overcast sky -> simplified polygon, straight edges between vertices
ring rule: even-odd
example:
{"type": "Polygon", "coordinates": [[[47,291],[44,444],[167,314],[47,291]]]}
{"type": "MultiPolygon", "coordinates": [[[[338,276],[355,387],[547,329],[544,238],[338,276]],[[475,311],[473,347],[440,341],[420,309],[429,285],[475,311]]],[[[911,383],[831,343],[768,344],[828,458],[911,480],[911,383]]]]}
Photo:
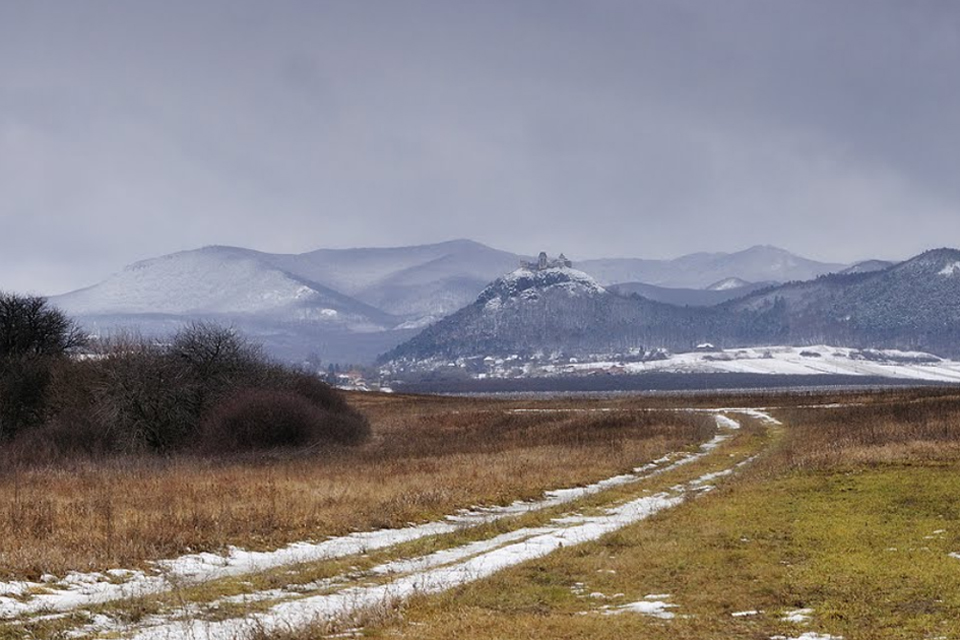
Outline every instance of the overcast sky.
{"type": "Polygon", "coordinates": [[[0,288],[53,294],[94,283],[132,261],[209,244],[229,244],[277,252],[299,252],[323,247],[394,246],[465,237],[516,252],[561,251],[576,257],[671,257],[700,250],[735,251],[757,243],[774,244],[819,260],[848,261],[869,257],[904,258],[927,248],[960,244],[960,3],[954,1],[852,0],[651,0],[315,1],[251,0],[76,1],[0,0],[0,288]]]}

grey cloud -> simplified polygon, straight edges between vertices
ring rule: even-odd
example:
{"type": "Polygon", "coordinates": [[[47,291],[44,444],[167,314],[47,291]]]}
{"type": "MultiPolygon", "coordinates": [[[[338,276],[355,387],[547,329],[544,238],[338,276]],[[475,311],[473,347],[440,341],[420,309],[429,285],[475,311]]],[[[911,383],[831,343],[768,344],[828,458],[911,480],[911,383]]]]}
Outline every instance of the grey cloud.
{"type": "Polygon", "coordinates": [[[236,244],[272,251],[301,251],[319,247],[406,244],[464,237],[527,253],[543,248],[584,257],[604,255],[664,257],[697,250],[732,250],[768,242],[819,258],[903,257],[933,245],[960,244],[960,87],[953,78],[960,65],[960,10],[954,2],[804,2],[647,0],[484,2],[129,2],[98,0],[89,2],[0,2],[0,288],[57,291],[84,286],[136,259],[205,244],[236,244]]]}

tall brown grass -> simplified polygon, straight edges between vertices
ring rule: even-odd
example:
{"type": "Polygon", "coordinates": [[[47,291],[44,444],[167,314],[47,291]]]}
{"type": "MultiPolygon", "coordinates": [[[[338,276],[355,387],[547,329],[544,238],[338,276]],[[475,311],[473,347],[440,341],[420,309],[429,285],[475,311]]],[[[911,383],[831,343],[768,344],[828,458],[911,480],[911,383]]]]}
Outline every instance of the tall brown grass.
{"type": "MultiPolygon", "coordinates": [[[[349,400],[369,418],[374,436],[358,447],[331,445],[318,451],[248,454],[219,459],[182,454],[166,457],[144,454],[105,458],[92,457],[33,466],[3,465],[0,469],[0,577],[36,578],[45,573],[141,566],[149,560],[235,545],[251,548],[274,548],[290,542],[435,518],[463,507],[537,497],[546,489],[594,481],[710,437],[715,426],[709,416],[667,412],[648,412],[640,401],[617,401],[618,412],[512,413],[517,403],[467,399],[354,396],[349,400]]],[[[550,408],[557,404],[523,402],[523,406],[550,408]]],[[[562,400],[560,407],[574,408],[562,400]]]]}
{"type": "Polygon", "coordinates": [[[778,463],[793,468],[841,468],[855,465],[888,463],[931,464],[960,460],[960,397],[953,395],[932,395],[890,394],[871,403],[815,410],[791,409],[783,413],[790,428],[778,455],[778,463]]]}

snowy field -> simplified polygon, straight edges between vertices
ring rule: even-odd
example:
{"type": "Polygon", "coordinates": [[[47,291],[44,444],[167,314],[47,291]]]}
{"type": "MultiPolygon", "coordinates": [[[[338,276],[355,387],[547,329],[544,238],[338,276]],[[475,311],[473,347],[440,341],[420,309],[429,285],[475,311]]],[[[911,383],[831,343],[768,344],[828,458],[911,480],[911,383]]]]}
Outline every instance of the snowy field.
{"type": "Polygon", "coordinates": [[[555,374],[584,373],[600,370],[625,374],[660,373],[742,373],[776,375],[815,375],[874,376],[910,380],[960,383],[960,361],[941,359],[926,353],[889,350],[866,351],[822,345],[799,347],[764,347],[671,354],[663,360],[630,363],[604,362],[580,362],[550,367],[547,372],[555,374]]]}

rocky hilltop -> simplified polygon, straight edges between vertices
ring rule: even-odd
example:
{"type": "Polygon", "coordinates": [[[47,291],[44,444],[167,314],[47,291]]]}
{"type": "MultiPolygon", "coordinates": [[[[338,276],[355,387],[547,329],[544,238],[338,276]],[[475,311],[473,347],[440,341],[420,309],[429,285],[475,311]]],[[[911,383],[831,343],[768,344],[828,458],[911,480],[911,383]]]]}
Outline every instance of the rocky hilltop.
{"type": "MultiPolygon", "coordinates": [[[[474,303],[447,317],[383,356],[382,361],[401,360],[419,360],[486,355],[518,355],[524,358],[549,358],[561,355],[578,355],[630,348],[653,341],[661,326],[688,325],[713,316],[710,312],[702,313],[637,297],[624,297],[610,292],[587,273],[562,264],[551,262],[544,266],[526,265],[496,280],[483,290],[474,303]]],[[[690,331],[688,336],[706,337],[707,331],[690,331]]]]}

